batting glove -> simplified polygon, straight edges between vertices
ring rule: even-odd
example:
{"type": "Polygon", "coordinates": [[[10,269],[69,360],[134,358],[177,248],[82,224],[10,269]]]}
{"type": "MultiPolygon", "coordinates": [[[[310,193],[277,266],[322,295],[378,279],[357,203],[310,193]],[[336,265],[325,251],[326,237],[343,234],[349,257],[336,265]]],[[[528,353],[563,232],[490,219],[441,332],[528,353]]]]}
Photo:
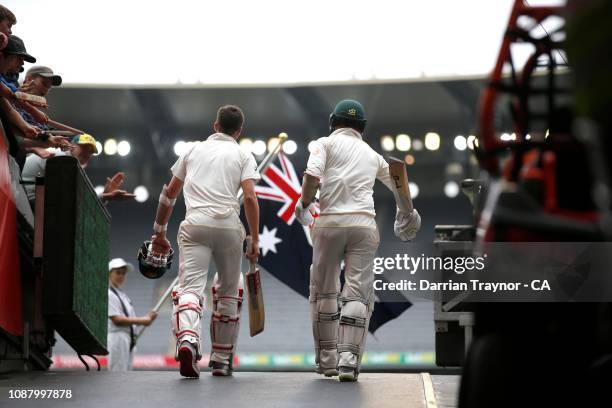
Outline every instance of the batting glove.
{"type": "Polygon", "coordinates": [[[295,208],[295,214],[296,218],[301,225],[308,226],[314,222],[314,218],[312,214],[315,210],[313,203],[310,203],[308,207],[304,208],[301,198],[297,202],[295,208]]]}
{"type": "Polygon", "coordinates": [[[405,241],[409,241],[415,238],[416,234],[419,230],[421,226],[421,219],[416,209],[413,209],[410,214],[406,214],[401,211],[397,208],[396,216],[394,224],[394,233],[400,240],[405,241]]]}

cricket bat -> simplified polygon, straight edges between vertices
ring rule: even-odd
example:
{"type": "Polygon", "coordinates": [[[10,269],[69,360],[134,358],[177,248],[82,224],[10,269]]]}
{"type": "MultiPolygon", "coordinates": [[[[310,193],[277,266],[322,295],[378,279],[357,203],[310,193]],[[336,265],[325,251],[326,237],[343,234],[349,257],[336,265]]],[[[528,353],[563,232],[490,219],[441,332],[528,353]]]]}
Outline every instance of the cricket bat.
{"type": "MultiPolygon", "coordinates": [[[[250,265],[249,270],[246,274],[246,282],[248,297],[249,323],[250,335],[252,337],[264,331],[265,318],[265,314],[263,296],[261,282],[260,271],[257,267],[256,262],[250,261],[250,265]]],[[[252,241],[251,237],[247,237],[247,253],[250,253],[252,249],[252,241]]]]}
{"type": "Polygon", "coordinates": [[[389,164],[389,173],[393,183],[394,189],[393,193],[395,197],[396,203],[399,209],[406,214],[410,214],[414,209],[409,188],[408,179],[406,168],[404,161],[389,156],[387,160],[389,164]]]}

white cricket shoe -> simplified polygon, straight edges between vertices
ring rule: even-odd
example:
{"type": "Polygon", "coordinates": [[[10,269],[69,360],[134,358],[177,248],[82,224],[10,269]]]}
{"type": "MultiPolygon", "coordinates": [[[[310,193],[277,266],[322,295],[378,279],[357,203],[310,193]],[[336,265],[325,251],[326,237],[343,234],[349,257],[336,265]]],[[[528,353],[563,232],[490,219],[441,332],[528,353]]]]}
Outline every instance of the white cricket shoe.
{"type": "Polygon", "coordinates": [[[348,367],[340,367],[339,372],[339,381],[344,382],[355,382],[357,381],[358,373],[357,375],[355,369],[348,367]]]}
{"type": "Polygon", "coordinates": [[[317,366],[316,371],[319,374],[325,375],[326,377],[330,377],[337,376],[339,373],[337,369],[335,368],[323,368],[319,366],[317,366]]]}
{"type": "Polygon", "coordinates": [[[183,341],[180,345],[178,351],[178,359],[180,366],[180,374],[185,377],[192,378],[199,378],[200,374],[197,359],[197,354],[196,349],[194,345],[187,341],[183,341]]]}

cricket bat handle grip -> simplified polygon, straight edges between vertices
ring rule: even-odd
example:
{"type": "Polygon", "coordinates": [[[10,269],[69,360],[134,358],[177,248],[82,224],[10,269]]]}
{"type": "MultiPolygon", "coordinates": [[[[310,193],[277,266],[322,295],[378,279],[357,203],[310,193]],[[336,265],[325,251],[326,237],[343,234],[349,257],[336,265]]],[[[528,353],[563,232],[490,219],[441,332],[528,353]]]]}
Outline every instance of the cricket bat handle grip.
{"type": "MultiPolygon", "coordinates": [[[[251,253],[253,248],[253,243],[252,238],[249,234],[246,238],[246,253],[249,254],[251,253]]],[[[249,259],[249,263],[251,266],[255,265],[255,262],[249,259]]]]}
{"type": "Polygon", "coordinates": [[[412,201],[410,198],[403,195],[399,194],[396,192],[394,192],[395,197],[398,208],[403,212],[407,214],[410,214],[413,210],[414,209],[412,201]]]}

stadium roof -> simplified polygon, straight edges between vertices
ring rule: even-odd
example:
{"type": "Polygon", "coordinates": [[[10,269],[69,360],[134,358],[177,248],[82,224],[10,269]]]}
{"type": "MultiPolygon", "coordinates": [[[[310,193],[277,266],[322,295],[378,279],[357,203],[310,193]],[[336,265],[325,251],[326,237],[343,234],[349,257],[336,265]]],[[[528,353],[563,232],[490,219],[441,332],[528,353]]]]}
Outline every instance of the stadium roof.
{"type": "MultiPolygon", "coordinates": [[[[2,3],[15,12],[18,22],[12,30],[25,41],[30,53],[62,75],[67,83],[107,84],[261,84],[316,83],[334,81],[434,78],[485,74],[491,69],[498,51],[513,0],[482,0],[460,1],[448,0],[408,1],[380,0],[376,2],[357,0],[350,2],[315,0],[299,3],[280,0],[235,0],[229,3],[180,0],[172,2],[153,0],[145,2],[112,0],[79,2],[68,0],[41,1],[31,0],[10,0],[2,3]]],[[[529,0],[530,4],[561,4],[563,0],[529,0]]],[[[554,20],[548,30],[554,30],[554,20]]]]}

